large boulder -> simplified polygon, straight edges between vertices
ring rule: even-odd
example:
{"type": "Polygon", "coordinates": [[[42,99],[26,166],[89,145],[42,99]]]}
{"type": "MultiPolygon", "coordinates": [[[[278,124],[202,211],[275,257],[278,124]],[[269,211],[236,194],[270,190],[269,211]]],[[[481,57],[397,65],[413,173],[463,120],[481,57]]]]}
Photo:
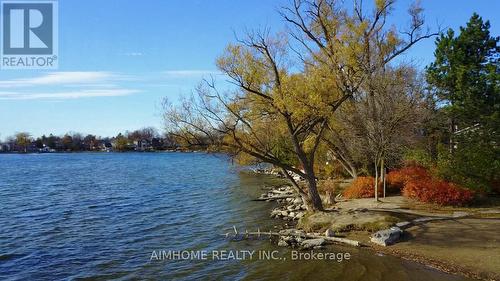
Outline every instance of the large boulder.
{"type": "Polygon", "coordinates": [[[397,242],[401,239],[403,231],[398,227],[392,227],[389,229],[387,229],[379,231],[373,234],[371,238],[371,242],[382,246],[386,246],[391,245],[397,242]]]}

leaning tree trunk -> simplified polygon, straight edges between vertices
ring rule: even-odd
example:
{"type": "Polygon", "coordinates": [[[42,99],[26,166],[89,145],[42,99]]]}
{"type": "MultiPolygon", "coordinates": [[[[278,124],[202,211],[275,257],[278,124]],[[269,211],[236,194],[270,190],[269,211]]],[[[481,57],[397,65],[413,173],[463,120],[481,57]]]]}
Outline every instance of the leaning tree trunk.
{"type": "Polygon", "coordinates": [[[323,211],[324,209],[322,203],[321,198],[317,190],[317,186],[315,177],[313,175],[312,177],[308,175],[308,178],[306,179],[308,186],[309,197],[312,210],[315,211],[323,211]]]}
{"type": "Polygon", "coordinates": [[[301,198],[303,203],[305,206],[307,211],[314,211],[313,206],[312,208],[313,205],[309,196],[306,192],[303,191],[299,185],[295,180],[288,172],[286,169],[282,169],[282,170],[284,174],[289,180],[292,184],[293,189],[294,188],[301,198]]]}

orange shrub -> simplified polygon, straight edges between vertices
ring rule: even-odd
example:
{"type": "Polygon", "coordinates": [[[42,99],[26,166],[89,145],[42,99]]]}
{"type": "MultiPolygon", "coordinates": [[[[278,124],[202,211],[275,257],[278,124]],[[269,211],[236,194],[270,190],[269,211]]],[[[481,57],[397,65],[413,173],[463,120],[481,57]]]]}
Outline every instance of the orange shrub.
{"type": "Polygon", "coordinates": [[[390,188],[400,190],[404,187],[406,183],[412,180],[421,180],[430,179],[431,177],[428,172],[424,167],[418,166],[407,166],[397,170],[395,170],[388,173],[386,178],[387,184],[390,188]]]}
{"type": "MultiPolygon", "coordinates": [[[[369,198],[374,197],[375,188],[374,183],[375,179],[372,177],[357,177],[350,186],[345,189],[342,195],[347,198],[369,198]]],[[[381,197],[383,193],[382,188],[379,188],[378,192],[381,197]]]]}
{"type": "Polygon", "coordinates": [[[406,182],[402,191],[403,195],[410,198],[413,198],[420,201],[430,203],[435,203],[441,205],[463,205],[469,202],[473,199],[473,193],[469,190],[462,188],[455,184],[449,182],[427,178],[428,179],[411,180],[406,182]]]}

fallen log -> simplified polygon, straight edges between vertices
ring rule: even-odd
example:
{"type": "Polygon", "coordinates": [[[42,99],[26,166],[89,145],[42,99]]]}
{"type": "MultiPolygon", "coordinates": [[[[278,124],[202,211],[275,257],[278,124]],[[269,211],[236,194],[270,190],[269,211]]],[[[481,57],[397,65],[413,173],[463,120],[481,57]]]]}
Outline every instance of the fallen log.
{"type": "Polygon", "coordinates": [[[246,231],[243,233],[238,233],[237,229],[233,225],[234,234],[230,233],[223,234],[226,238],[230,238],[232,234],[233,239],[241,240],[245,239],[249,239],[253,236],[258,239],[267,237],[272,238],[273,236],[278,237],[286,236],[297,237],[308,239],[316,239],[320,238],[333,243],[346,244],[352,246],[358,247],[363,246],[359,241],[338,237],[331,237],[313,234],[297,232],[292,232],[284,234],[282,233],[269,231],[267,232],[261,232],[259,228],[257,232],[250,232],[246,231]]]}
{"type": "Polygon", "coordinates": [[[329,237],[317,235],[307,235],[306,233],[306,238],[316,239],[317,238],[321,238],[331,242],[345,244],[357,247],[359,247],[363,245],[358,241],[345,238],[337,237],[329,237]]]}

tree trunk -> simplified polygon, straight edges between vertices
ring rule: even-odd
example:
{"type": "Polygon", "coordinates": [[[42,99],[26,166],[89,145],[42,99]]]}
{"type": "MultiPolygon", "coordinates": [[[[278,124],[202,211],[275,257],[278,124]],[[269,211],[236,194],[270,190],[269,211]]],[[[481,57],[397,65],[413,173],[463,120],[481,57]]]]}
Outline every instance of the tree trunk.
{"type": "Polygon", "coordinates": [[[354,179],[357,178],[357,171],[353,164],[349,163],[351,162],[347,160],[342,157],[343,158],[337,158],[337,159],[344,169],[344,170],[348,172],[350,176],[354,179]]]}
{"type": "Polygon", "coordinates": [[[322,211],[324,210],[321,199],[317,190],[317,186],[315,177],[314,176],[312,177],[308,175],[308,177],[306,180],[308,184],[308,189],[310,202],[312,210],[315,211],[322,211]]]}
{"type": "Polygon", "coordinates": [[[286,169],[282,169],[283,172],[285,176],[289,179],[292,184],[292,185],[297,192],[300,196],[304,205],[305,205],[307,211],[314,211],[312,202],[308,194],[303,191],[298,184],[288,172],[286,169]]]}
{"type": "Polygon", "coordinates": [[[381,161],[380,170],[381,183],[383,184],[383,198],[387,197],[386,196],[386,192],[385,177],[386,176],[385,173],[384,159],[382,157],[381,161]]]}
{"type": "Polygon", "coordinates": [[[375,166],[375,201],[379,201],[378,196],[378,168],[377,161],[376,159],[374,164],[375,166]]]}

